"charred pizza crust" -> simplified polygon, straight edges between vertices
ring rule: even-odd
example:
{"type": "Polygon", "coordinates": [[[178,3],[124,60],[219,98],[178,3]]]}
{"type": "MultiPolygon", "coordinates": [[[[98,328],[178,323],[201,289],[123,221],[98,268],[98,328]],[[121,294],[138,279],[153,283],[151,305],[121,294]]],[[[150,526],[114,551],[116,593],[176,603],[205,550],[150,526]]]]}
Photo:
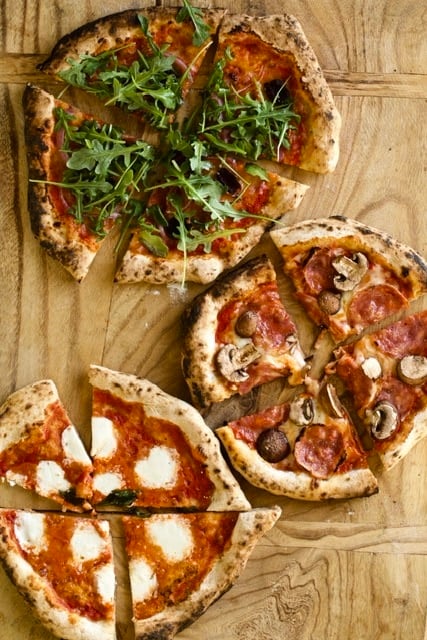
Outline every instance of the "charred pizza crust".
{"type": "MultiPolygon", "coordinates": [[[[243,34],[253,35],[284,57],[289,57],[295,74],[294,80],[305,106],[303,117],[305,123],[307,137],[298,166],[305,170],[320,173],[334,172],[339,156],[339,138],[341,126],[341,117],[336,107],[332,94],[321,69],[317,58],[298,21],[294,16],[287,14],[264,16],[245,16],[226,14],[221,24],[219,32],[219,50],[217,57],[221,56],[228,44],[233,44],[233,37],[243,34]]],[[[235,62],[239,66],[239,59],[235,62]]]]}
{"type": "Polygon", "coordinates": [[[136,239],[130,241],[130,245],[123,257],[115,277],[115,282],[126,283],[145,281],[149,283],[160,284],[185,281],[206,284],[213,282],[224,270],[231,268],[240,262],[259,241],[272,222],[287,212],[298,207],[305,193],[309,187],[286,178],[276,175],[272,183],[268,201],[251,224],[242,234],[236,234],[231,240],[225,240],[220,253],[213,251],[209,253],[191,253],[184,255],[182,251],[171,250],[165,259],[144,250],[136,239]]]}
{"type": "Polygon", "coordinates": [[[219,444],[213,433],[204,422],[202,417],[191,405],[164,392],[154,384],[146,380],[133,375],[114,371],[97,365],[91,365],[89,375],[89,380],[94,388],[108,391],[113,395],[127,402],[143,404],[146,415],[165,420],[177,425],[191,445],[198,449],[200,456],[204,459],[208,477],[214,485],[214,490],[208,510],[247,510],[250,505],[226,464],[221,454],[219,444]]]}
{"type": "MultiPolygon", "coordinates": [[[[258,293],[264,285],[276,287],[276,274],[273,266],[267,256],[263,255],[249,261],[216,281],[210,288],[197,296],[184,312],[182,320],[183,329],[182,348],[182,369],[195,406],[205,407],[228,398],[237,393],[243,393],[242,384],[226,375],[218,365],[219,352],[233,343],[239,349],[245,349],[246,345],[257,344],[258,338],[258,329],[249,337],[239,336],[235,329],[236,318],[230,318],[231,342],[224,344],[219,343],[217,337],[219,313],[229,304],[235,302],[254,306],[251,301],[251,293],[256,303],[258,297],[258,293]]],[[[262,381],[287,376],[291,384],[300,384],[304,375],[306,365],[302,351],[299,345],[294,324],[281,306],[288,319],[287,335],[281,335],[272,349],[260,347],[259,368],[265,366],[272,375],[262,381]],[[289,337],[290,343],[285,342],[289,337]]],[[[266,309],[266,321],[260,321],[262,333],[260,343],[269,338],[268,319],[269,309],[266,309]]]]}

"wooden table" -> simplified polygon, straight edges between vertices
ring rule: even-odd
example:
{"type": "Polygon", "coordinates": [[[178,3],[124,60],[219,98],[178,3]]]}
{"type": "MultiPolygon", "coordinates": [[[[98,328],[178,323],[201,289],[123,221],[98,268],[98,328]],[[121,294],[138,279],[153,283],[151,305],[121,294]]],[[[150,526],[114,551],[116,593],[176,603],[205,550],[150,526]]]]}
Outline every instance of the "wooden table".
{"type": "MultiPolygon", "coordinates": [[[[185,304],[201,289],[194,284],[186,288],[112,284],[114,268],[109,244],[104,246],[85,282],[77,285],[61,267],[45,255],[31,235],[26,204],[26,162],[24,150],[21,96],[26,81],[43,82],[34,65],[44,58],[58,38],[88,20],[117,10],[144,5],[133,0],[93,0],[84,3],[67,0],[2,0],[0,40],[0,220],[0,340],[0,400],[19,387],[47,376],[54,379],[71,416],[89,442],[90,392],[87,376],[89,362],[148,377],[169,393],[189,400],[180,369],[179,318],[185,304]]],[[[179,636],[184,640],[327,640],[422,639],[426,637],[427,566],[427,440],[419,444],[401,464],[379,478],[380,493],[370,498],[317,504],[278,498],[242,484],[254,506],[279,503],[284,511],[280,523],[259,543],[238,583],[199,620],[179,636]]],[[[335,174],[320,177],[295,170],[286,173],[312,186],[301,205],[288,221],[341,213],[386,230],[427,256],[426,180],[427,50],[425,2],[418,0],[237,0],[222,2],[234,11],[261,15],[286,10],[298,17],[325,71],[343,118],[340,161],[335,174]]],[[[0,575],[0,640],[50,640],[1,570],[0,575]]],[[[0,488],[0,506],[46,507],[45,503],[19,489],[0,488]]],[[[273,401],[274,390],[255,392],[249,401],[254,405],[273,401]]],[[[119,616],[119,638],[132,639],[131,627],[119,616]]],[[[266,251],[277,261],[274,245],[267,238],[254,253],[266,251]]],[[[280,277],[281,290],[287,301],[289,291],[280,277]]]]}

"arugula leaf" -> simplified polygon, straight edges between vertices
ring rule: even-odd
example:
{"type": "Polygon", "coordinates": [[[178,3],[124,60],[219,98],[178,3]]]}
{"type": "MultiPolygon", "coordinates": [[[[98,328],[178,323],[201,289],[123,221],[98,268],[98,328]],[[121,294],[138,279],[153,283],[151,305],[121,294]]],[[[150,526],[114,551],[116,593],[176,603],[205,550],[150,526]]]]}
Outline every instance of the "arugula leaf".
{"type": "Polygon", "coordinates": [[[177,14],[177,22],[181,22],[189,20],[193,23],[195,30],[192,41],[195,46],[201,46],[210,35],[211,31],[209,25],[206,24],[203,19],[203,12],[200,8],[194,7],[187,0],[183,0],[183,6],[177,14]]]}

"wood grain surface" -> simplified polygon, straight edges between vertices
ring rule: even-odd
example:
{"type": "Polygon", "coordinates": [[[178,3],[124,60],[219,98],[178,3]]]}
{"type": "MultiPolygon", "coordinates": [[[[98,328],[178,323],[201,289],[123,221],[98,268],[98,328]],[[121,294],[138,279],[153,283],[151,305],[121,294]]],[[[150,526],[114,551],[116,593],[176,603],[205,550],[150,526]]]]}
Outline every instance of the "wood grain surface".
{"type": "MultiPolygon", "coordinates": [[[[0,401],[17,388],[44,377],[53,378],[74,422],[88,444],[90,431],[90,389],[86,375],[91,362],[147,377],[173,395],[189,400],[180,367],[180,317],[184,307],[201,288],[196,286],[113,285],[112,238],[105,243],[86,279],[79,285],[41,250],[31,233],[27,208],[27,172],[23,136],[22,91],[28,80],[46,87],[46,80],[35,70],[61,36],[89,20],[127,8],[147,6],[151,3],[119,0],[2,0],[0,8],[0,401]]],[[[284,511],[281,520],[256,548],[245,570],[233,588],[179,637],[183,640],[426,640],[427,588],[427,440],[419,443],[401,464],[379,478],[380,493],[367,499],[310,504],[274,496],[241,483],[254,506],[279,503],[284,511]]],[[[343,118],[340,161],[334,174],[320,177],[288,168],[284,174],[307,183],[311,188],[297,211],[289,215],[289,222],[341,213],[391,233],[427,257],[426,172],[427,61],[427,5],[421,0],[225,0],[218,2],[194,2],[199,6],[226,6],[233,11],[257,15],[288,12],[298,17],[322,65],[343,118]]],[[[0,640],[51,640],[0,570],[0,640]]],[[[283,390],[276,383],[253,393],[241,403],[234,401],[206,416],[212,426],[228,412],[242,411],[273,403],[283,390]]],[[[51,503],[28,495],[22,490],[0,486],[0,506],[52,507],[51,503]]],[[[119,640],[132,640],[126,574],[119,573],[119,640]]],[[[299,324],[305,347],[310,350],[314,333],[290,295],[289,285],[279,273],[280,291],[299,324]]],[[[252,255],[266,251],[278,266],[280,257],[267,237],[252,255]]],[[[426,307],[421,300],[413,308],[426,307]]]]}

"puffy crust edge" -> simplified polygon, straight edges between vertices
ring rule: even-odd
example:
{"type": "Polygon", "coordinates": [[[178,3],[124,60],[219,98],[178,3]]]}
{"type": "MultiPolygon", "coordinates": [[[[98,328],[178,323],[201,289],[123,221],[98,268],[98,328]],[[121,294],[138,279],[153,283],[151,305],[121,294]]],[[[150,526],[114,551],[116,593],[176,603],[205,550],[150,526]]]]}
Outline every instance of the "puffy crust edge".
{"type": "Polygon", "coordinates": [[[98,365],[90,365],[89,380],[94,387],[111,392],[114,395],[128,402],[143,403],[145,411],[148,415],[164,419],[176,424],[182,431],[194,448],[196,446],[200,454],[204,457],[209,477],[214,484],[215,488],[208,510],[229,510],[244,511],[250,509],[250,505],[239,485],[228,468],[221,454],[219,443],[211,429],[207,426],[199,412],[189,404],[162,391],[158,386],[151,382],[133,375],[115,371],[98,365]]]}
{"type": "Polygon", "coordinates": [[[240,31],[254,34],[277,50],[291,55],[294,59],[304,88],[307,92],[313,107],[313,112],[310,117],[310,142],[302,159],[298,166],[304,170],[325,173],[334,171],[339,157],[339,139],[341,127],[341,117],[337,109],[330,89],[325,79],[316,55],[308,41],[299,21],[293,16],[288,14],[261,16],[237,15],[227,14],[221,25],[219,35],[220,42],[228,36],[240,31]]]}
{"type": "Polygon", "coordinates": [[[286,263],[288,253],[297,243],[309,247],[318,242],[326,244],[333,239],[351,239],[352,244],[357,250],[377,253],[388,262],[399,276],[412,282],[416,297],[427,292],[427,263],[421,255],[414,250],[383,231],[366,225],[354,219],[342,216],[330,216],[332,217],[307,220],[288,227],[277,227],[270,232],[270,236],[286,263]]]}
{"type": "Polygon", "coordinates": [[[146,620],[134,621],[137,640],[148,640],[156,638],[171,638],[182,629],[188,626],[203,614],[205,610],[231,588],[245,568],[250,555],[260,538],[273,527],[281,514],[281,508],[277,506],[270,508],[260,508],[239,514],[232,536],[232,544],[223,556],[217,561],[203,581],[197,591],[191,594],[189,598],[175,607],[166,610],[146,620]]]}
{"type": "Polygon", "coordinates": [[[70,611],[63,607],[48,583],[41,577],[21,555],[10,533],[6,514],[8,510],[0,510],[0,559],[8,576],[43,624],[56,635],[60,634],[64,640],[115,640],[116,636],[114,618],[110,621],[103,621],[95,622],[70,611]]]}
{"type": "Polygon", "coordinates": [[[314,478],[302,470],[299,472],[278,470],[262,459],[257,452],[241,440],[236,439],[232,430],[228,425],[216,429],[216,433],[222,442],[234,468],[253,485],[274,494],[309,501],[319,501],[329,499],[344,499],[358,497],[366,497],[379,491],[377,480],[369,468],[356,469],[345,473],[335,475],[326,480],[322,480],[314,478]]]}

